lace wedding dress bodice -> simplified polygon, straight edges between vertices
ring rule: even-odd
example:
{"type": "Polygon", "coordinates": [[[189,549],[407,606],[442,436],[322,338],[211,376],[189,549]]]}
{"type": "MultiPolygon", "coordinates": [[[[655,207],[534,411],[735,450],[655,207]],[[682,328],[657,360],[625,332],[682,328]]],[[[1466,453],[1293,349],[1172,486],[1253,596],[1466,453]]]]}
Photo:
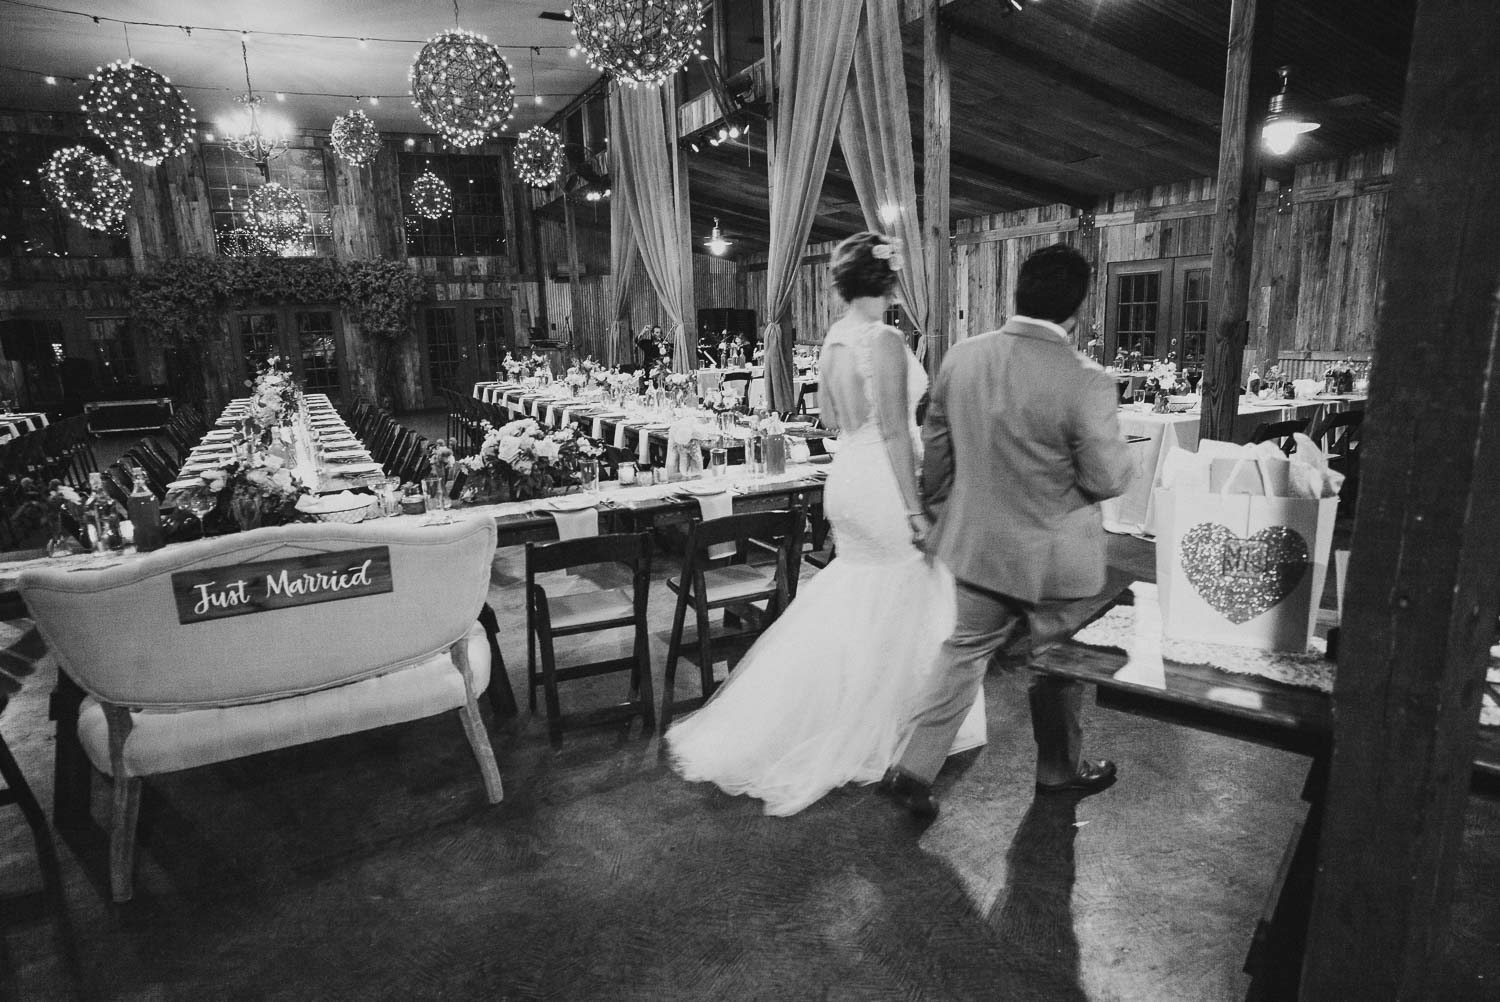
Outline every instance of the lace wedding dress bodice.
{"type": "MultiPolygon", "coordinates": [[[[909,561],[921,555],[911,542],[907,514],[877,416],[874,354],[878,338],[899,336],[892,328],[845,317],[832,326],[825,342],[825,394],[841,427],[838,448],[825,490],[825,505],[834,526],[838,556],[867,564],[885,564],[909,561]]],[[[927,388],[927,376],[913,355],[902,350],[906,361],[907,429],[919,456],[920,439],[915,419],[915,405],[927,388]]]]}

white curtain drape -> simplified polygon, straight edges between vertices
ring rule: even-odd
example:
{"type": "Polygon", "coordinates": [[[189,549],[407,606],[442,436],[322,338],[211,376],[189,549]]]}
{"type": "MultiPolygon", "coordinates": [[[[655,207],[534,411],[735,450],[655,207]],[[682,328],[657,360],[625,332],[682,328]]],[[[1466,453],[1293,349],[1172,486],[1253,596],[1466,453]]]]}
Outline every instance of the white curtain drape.
{"type": "MultiPolygon", "coordinates": [[[[634,344],[629,327],[627,304],[630,291],[630,277],[637,249],[623,195],[619,197],[611,197],[610,214],[611,260],[610,318],[603,361],[611,367],[633,362],[635,358],[634,344]]],[[[614,188],[623,191],[625,168],[621,157],[611,156],[610,171],[614,188]]],[[[609,133],[620,134],[623,130],[616,118],[614,102],[608,102],[609,133]]]]}
{"type": "Polygon", "coordinates": [[[903,58],[899,5],[893,0],[866,0],[852,59],[852,72],[839,126],[839,141],[868,229],[898,238],[905,264],[899,275],[899,291],[915,323],[925,333],[929,323],[928,308],[927,265],[917,207],[914,155],[903,58]]]}
{"type": "Polygon", "coordinates": [[[673,327],[673,370],[687,372],[693,367],[693,355],[688,333],[692,328],[693,287],[685,170],[679,170],[675,88],[669,86],[625,88],[613,83],[610,90],[612,173],[618,170],[618,178],[612,177],[613,198],[620,202],[652,286],[673,327]]]}
{"type": "Polygon", "coordinates": [[[818,0],[817,4],[796,0],[780,0],[780,52],[775,66],[776,104],[776,131],[770,157],[770,189],[766,324],[764,331],[767,396],[771,410],[788,411],[795,405],[793,386],[792,339],[779,322],[790,304],[796,272],[809,237],[848,82],[856,35],[848,26],[858,24],[864,0],[818,0]]]}

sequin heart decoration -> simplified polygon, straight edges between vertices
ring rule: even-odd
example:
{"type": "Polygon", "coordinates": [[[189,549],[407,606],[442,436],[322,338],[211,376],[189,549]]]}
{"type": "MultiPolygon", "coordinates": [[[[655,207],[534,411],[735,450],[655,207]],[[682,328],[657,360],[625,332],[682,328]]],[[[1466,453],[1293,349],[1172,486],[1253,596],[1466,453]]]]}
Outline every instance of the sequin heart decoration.
{"type": "Polygon", "coordinates": [[[1303,536],[1287,526],[1273,526],[1261,529],[1246,539],[1217,523],[1201,523],[1194,526],[1183,536],[1180,546],[1180,558],[1189,583],[1206,603],[1233,623],[1242,624],[1269,610],[1297,588],[1310,566],[1309,549],[1303,536]]]}

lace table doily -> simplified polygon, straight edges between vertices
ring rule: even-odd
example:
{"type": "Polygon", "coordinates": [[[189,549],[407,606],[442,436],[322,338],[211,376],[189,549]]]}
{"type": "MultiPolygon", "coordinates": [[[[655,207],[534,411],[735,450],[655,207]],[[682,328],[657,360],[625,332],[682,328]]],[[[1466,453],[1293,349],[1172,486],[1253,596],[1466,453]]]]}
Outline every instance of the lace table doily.
{"type": "MultiPolygon", "coordinates": [[[[1226,673],[1258,676],[1289,685],[1331,693],[1336,665],[1325,659],[1325,643],[1316,637],[1306,653],[1267,651],[1233,645],[1166,639],[1161,636],[1161,617],[1155,585],[1139,583],[1132,586],[1136,604],[1115,606],[1074,635],[1073,640],[1081,644],[1124,651],[1132,660],[1156,658],[1181,664],[1207,666],[1226,673]]],[[[1491,649],[1491,663],[1486,674],[1489,685],[1483,695],[1480,716],[1481,726],[1500,726],[1500,646],[1491,649]]]]}

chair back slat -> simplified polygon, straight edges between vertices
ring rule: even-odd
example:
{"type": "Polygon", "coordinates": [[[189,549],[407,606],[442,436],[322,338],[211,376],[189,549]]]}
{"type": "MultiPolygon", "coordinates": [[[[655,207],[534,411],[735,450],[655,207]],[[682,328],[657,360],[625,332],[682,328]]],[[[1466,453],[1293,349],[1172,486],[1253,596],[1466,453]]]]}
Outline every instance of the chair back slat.
{"type": "Polygon", "coordinates": [[[528,543],[526,547],[526,564],[528,579],[536,574],[599,563],[622,563],[633,564],[643,558],[649,558],[651,551],[650,535],[646,533],[633,534],[611,534],[545,543],[528,543]]]}

